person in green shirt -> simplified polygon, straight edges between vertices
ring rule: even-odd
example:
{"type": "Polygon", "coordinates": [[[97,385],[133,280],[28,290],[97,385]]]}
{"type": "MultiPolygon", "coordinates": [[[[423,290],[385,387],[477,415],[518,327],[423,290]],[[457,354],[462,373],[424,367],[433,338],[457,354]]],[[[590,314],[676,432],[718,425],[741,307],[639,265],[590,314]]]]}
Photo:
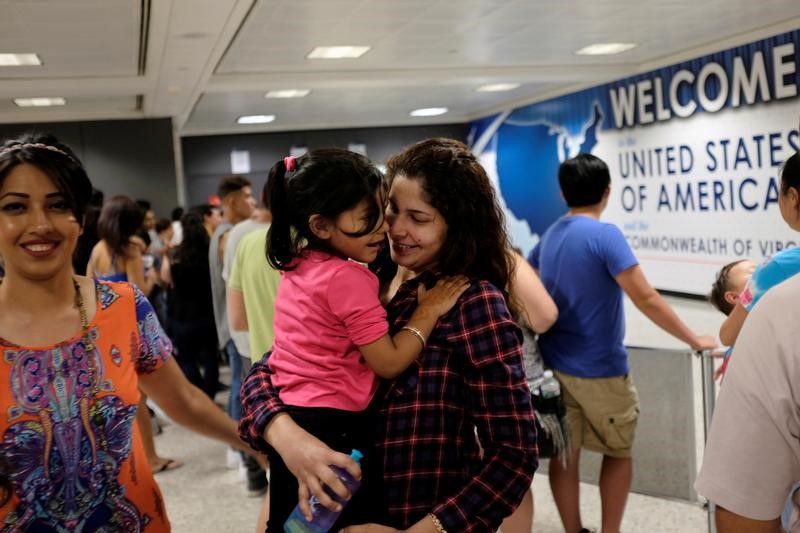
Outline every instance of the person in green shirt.
{"type": "Polygon", "coordinates": [[[253,231],[243,237],[236,249],[236,254],[228,281],[228,292],[229,320],[232,331],[248,331],[251,361],[259,361],[267,351],[271,350],[274,339],[274,303],[280,279],[279,273],[268,264],[265,253],[265,247],[268,224],[263,228],[253,231]]]}

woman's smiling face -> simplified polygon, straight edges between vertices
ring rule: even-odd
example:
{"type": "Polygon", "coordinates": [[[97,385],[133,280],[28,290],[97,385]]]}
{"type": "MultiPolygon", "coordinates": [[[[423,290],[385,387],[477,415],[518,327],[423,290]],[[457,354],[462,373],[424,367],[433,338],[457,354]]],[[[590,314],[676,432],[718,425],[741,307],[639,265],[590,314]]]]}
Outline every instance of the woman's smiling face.
{"type": "Polygon", "coordinates": [[[386,219],[390,227],[389,232],[391,257],[394,262],[417,274],[436,267],[440,252],[447,236],[447,225],[441,213],[428,202],[420,182],[420,178],[410,178],[399,174],[393,181],[389,195],[389,204],[387,208],[386,219]]]}
{"type": "Polygon", "coordinates": [[[51,178],[37,167],[30,164],[19,164],[7,175],[0,186],[0,254],[5,259],[6,269],[34,279],[46,279],[66,268],[71,270],[71,260],[81,228],[73,213],[67,200],[51,178]]]}

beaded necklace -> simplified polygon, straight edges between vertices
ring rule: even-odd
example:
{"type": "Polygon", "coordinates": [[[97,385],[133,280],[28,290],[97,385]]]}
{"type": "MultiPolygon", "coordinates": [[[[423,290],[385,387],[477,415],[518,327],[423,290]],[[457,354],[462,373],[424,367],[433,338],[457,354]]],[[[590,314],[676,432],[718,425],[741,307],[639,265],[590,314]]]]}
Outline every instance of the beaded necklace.
{"type": "Polygon", "coordinates": [[[91,337],[87,309],[80,289],[80,285],[78,279],[73,276],[72,280],[75,291],[75,304],[79,311],[81,324],[82,336],[87,358],[87,366],[89,375],[90,391],[90,396],[95,397],[99,391],[99,385],[95,375],[95,366],[92,355],[94,350],[94,344],[91,337]]]}
{"type": "Polygon", "coordinates": [[[90,353],[95,349],[89,333],[89,329],[88,314],[85,305],[77,278],[73,277],[72,280],[75,291],[75,302],[76,306],[79,310],[81,323],[82,333],[86,351],[90,353]]]}

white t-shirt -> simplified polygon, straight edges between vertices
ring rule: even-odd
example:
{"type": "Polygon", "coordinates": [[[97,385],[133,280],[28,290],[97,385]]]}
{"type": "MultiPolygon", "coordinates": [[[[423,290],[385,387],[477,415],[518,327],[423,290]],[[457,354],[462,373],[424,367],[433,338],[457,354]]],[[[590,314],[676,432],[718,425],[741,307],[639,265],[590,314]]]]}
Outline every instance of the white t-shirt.
{"type": "MultiPolygon", "coordinates": [[[[697,491],[713,502],[736,514],[755,520],[772,520],[781,515],[792,485],[800,479],[800,321],[800,275],[795,275],[767,292],[749,315],[736,342],[733,355],[715,410],[702,468],[696,483],[697,491]]],[[[800,532],[800,527],[792,525],[791,532],[800,532]]]]}

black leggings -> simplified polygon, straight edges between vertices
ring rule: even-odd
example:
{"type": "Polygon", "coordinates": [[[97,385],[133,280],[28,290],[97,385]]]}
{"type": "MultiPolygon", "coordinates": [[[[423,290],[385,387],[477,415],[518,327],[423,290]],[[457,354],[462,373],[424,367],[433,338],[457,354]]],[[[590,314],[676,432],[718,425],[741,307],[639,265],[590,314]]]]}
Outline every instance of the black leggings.
{"type": "MultiPolygon", "coordinates": [[[[359,450],[364,456],[361,461],[362,477],[361,487],[350,500],[331,531],[337,531],[341,528],[351,525],[373,522],[383,516],[382,493],[381,487],[382,469],[374,451],[373,443],[375,438],[373,418],[369,412],[353,412],[324,408],[287,407],[287,411],[298,425],[321,440],[336,451],[349,454],[353,448],[359,450]]],[[[283,533],[283,525],[298,503],[298,483],[276,451],[270,448],[268,455],[270,463],[270,510],[266,533],[283,533]]]]}
{"type": "Polygon", "coordinates": [[[213,399],[218,389],[219,377],[217,338],[214,322],[203,319],[197,320],[173,320],[173,340],[178,352],[177,360],[187,379],[213,399]]]}

